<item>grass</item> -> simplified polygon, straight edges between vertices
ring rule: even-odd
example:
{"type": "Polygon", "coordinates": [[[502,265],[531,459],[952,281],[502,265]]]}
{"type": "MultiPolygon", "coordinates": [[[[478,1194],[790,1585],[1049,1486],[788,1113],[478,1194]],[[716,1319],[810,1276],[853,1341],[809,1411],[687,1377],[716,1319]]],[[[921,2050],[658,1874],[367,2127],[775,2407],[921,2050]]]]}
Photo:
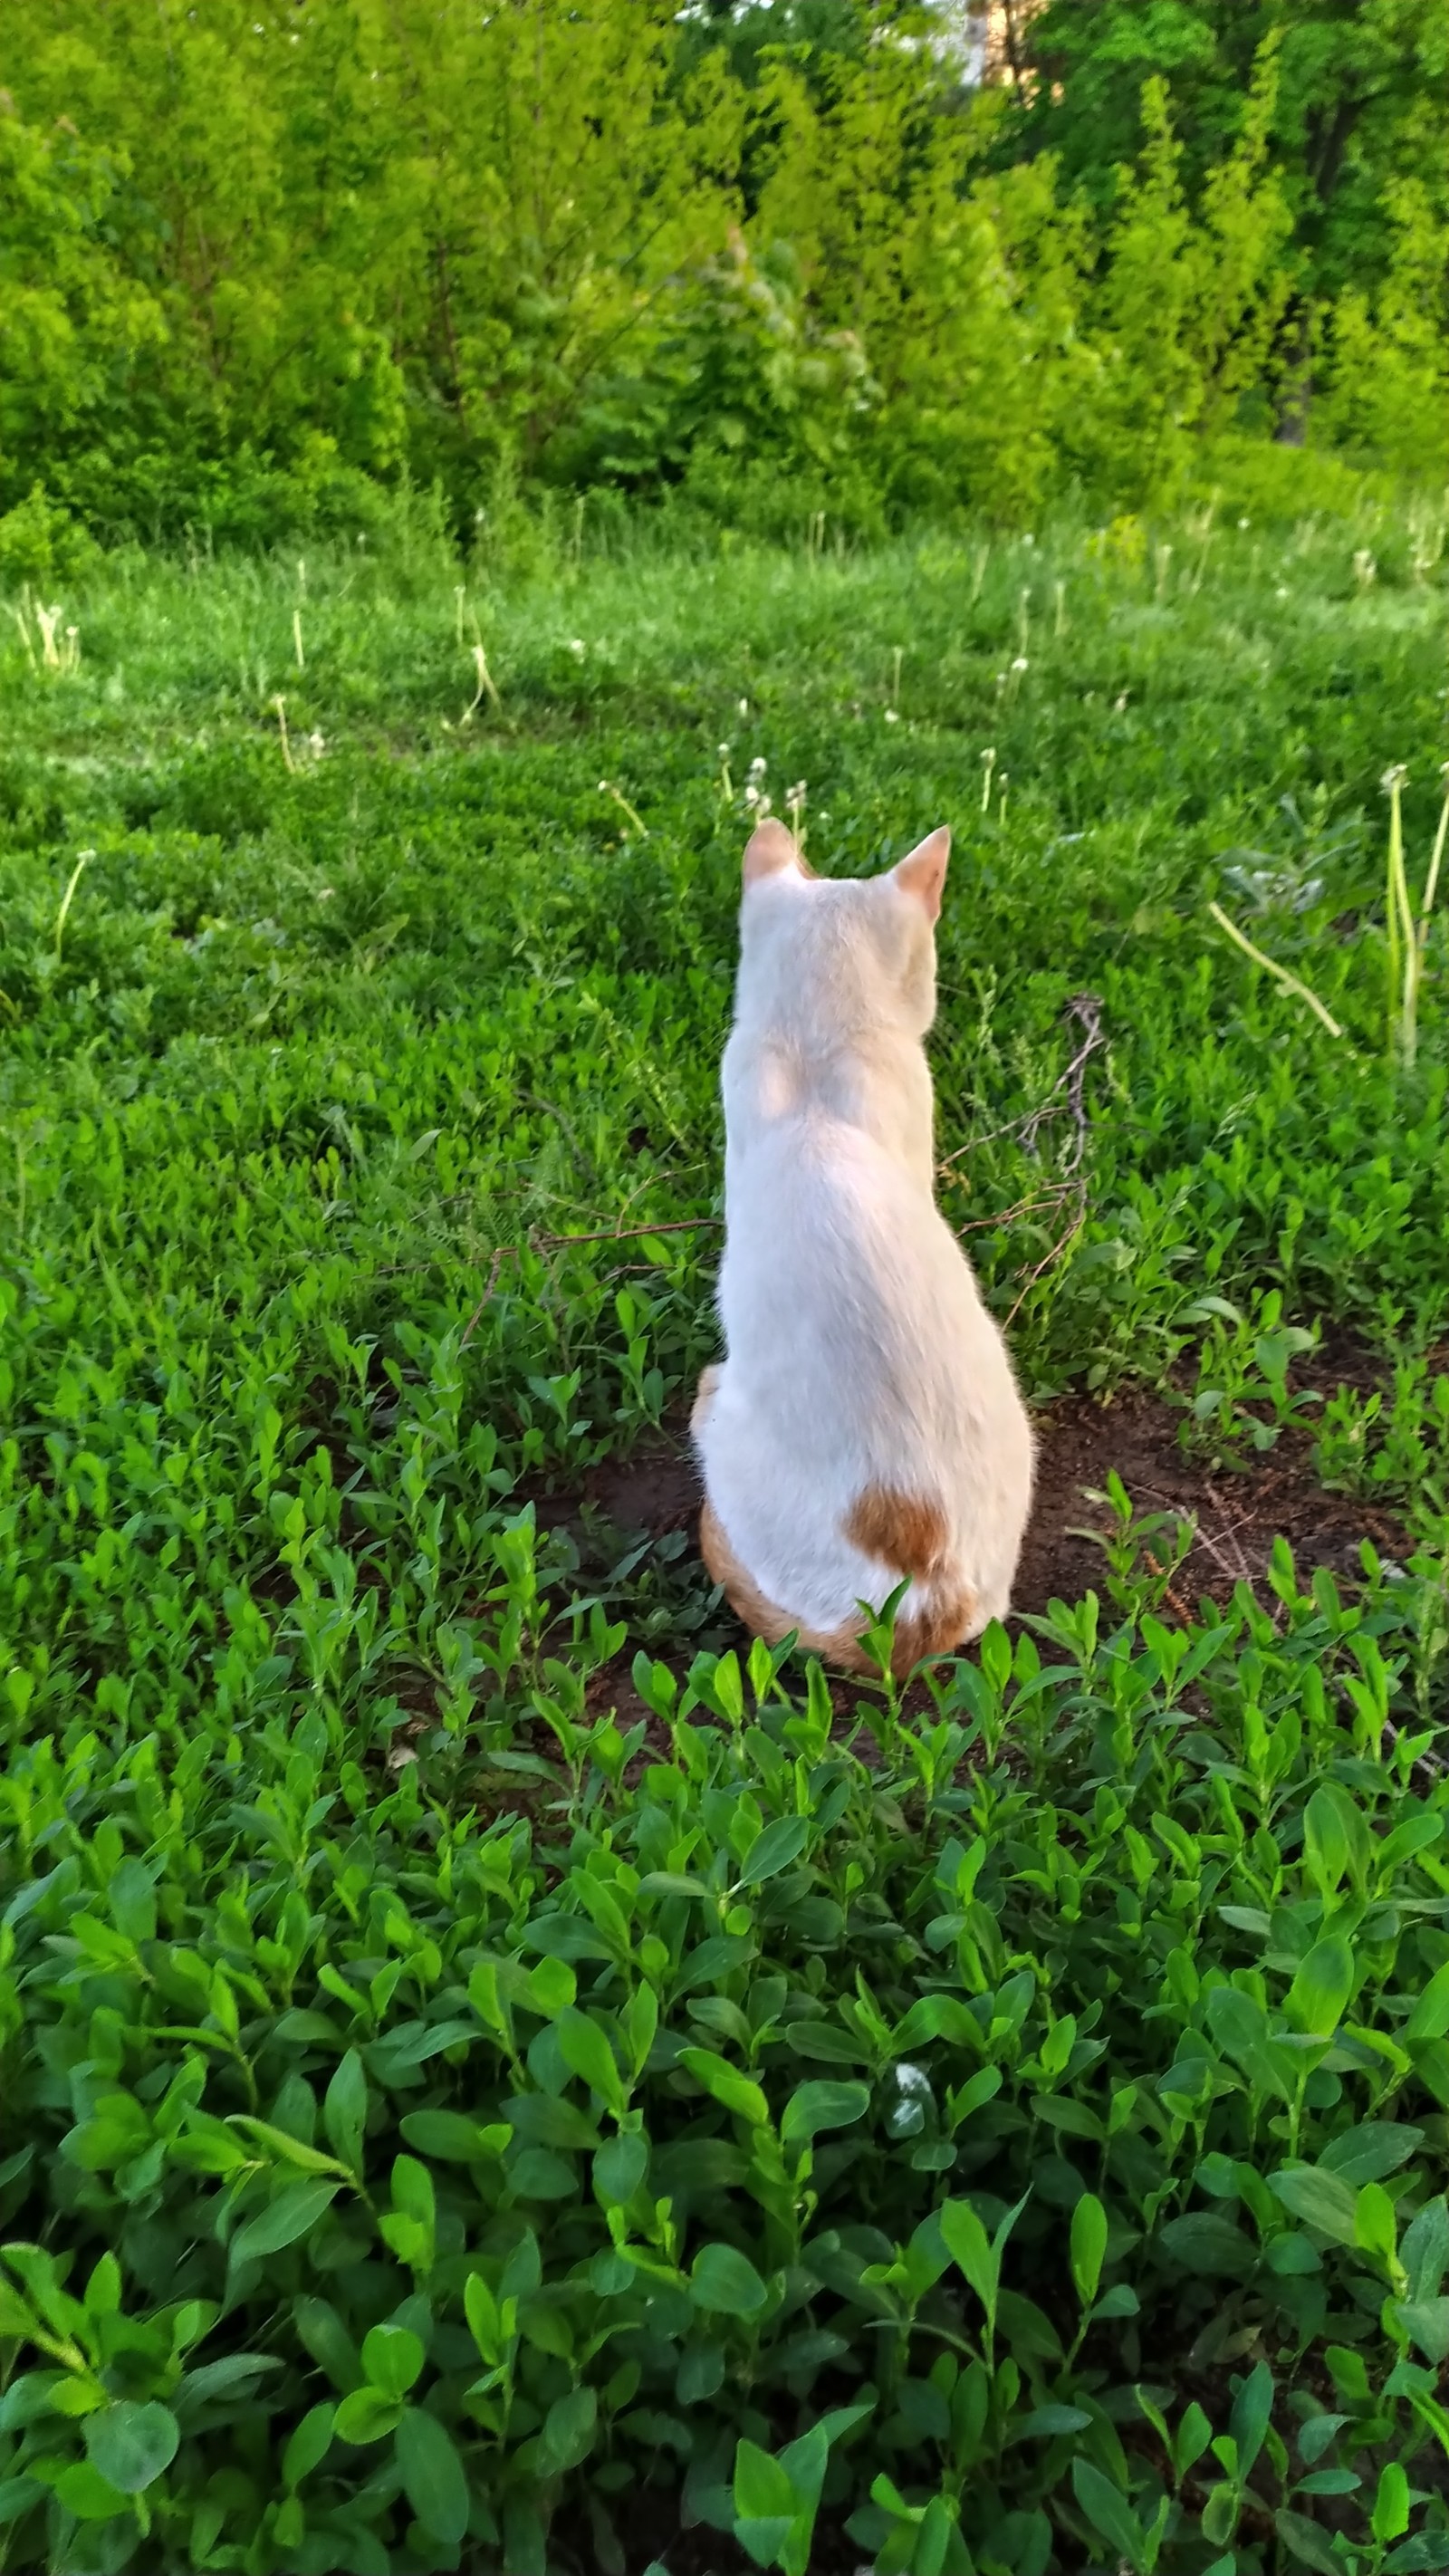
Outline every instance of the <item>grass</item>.
{"type": "Polygon", "coordinates": [[[1443,1769],[1449,1292],[1444,917],[1422,942],[1412,1059],[1384,1021],[1406,934],[1385,899],[1386,768],[1416,890],[1439,817],[1445,591],[1414,523],[928,538],[861,555],[648,536],[459,572],[405,515],[381,551],[269,564],[112,557],[63,609],[68,667],[0,652],[5,1775],[0,1782],[0,2568],[567,2569],[744,2564],[932,2571],[1415,2569],[1449,2566],[1439,2367],[1449,2355],[1449,1863],[1443,1769]],[[721,1142],[716,1101],[749,802],[795,792],[817,868],[861,871],[951,821],[935,1065],[944,1193],[1038,1402],[1144,1384],[1175,1404],[1202,1471],[1251,1476],[1280,1441],[1402,1533],[1344,1583],[1279,1549],[1264,1580],[1193,1608],[1174,1581],[1187,1533],[1114,1485],[1098,1592],[989,1639],[902,1705],[886,1683],[834,1708],[818,1676],[742,1646],[682,1531],[648,1543],[539,1507],[677,1416],[712,1342],[721,1142]]]}

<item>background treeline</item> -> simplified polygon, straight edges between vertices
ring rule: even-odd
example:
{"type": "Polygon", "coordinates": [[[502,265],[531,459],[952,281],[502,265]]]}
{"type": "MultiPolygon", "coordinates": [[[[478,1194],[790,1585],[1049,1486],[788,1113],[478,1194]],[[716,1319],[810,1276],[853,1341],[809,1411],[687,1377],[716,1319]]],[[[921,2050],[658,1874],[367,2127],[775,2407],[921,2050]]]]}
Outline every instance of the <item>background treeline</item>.
{"type": "Polygon", "coordinates": [[[1022,79],[985,85],[969,11],[814,0],[751,7],[602,0],[6,0],[0,58],[0,557],[42,556],[71,513],[101,536],[204,528],[231,537],[364,519],[379,483],[437,487],[456,532],[528,488],[685,492],[699,507],[760,526],[819,507],[864,528],[915,510],[972,508],[1019,521],[1074,484],[1096,504],[1137,508],[1219,475],[1245,448],[1332,481],[1343,459],[1422,479],[1449,468],[1449,11],[1436,0],[1018,0],[993,22],[1022,79]]]}

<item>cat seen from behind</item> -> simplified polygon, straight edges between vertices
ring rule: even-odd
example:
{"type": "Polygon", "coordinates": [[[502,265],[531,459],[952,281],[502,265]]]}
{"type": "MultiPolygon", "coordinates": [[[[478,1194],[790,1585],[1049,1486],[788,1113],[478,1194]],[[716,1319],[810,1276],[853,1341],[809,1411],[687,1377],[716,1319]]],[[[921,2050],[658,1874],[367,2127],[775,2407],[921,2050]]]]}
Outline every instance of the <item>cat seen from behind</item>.
{"type": "Polygon", "coordinates": [[[794,1630],[803,1646],[848,1669],[872,1669],[859,1639],[866,1617],[909,1577],[894,1629],[895,1672],[973,1637],[1006,1609],[1031,1499],[1034,1442],[1000,1329],[984,1307],[970,1265],[935,1204],[932,1088],[923,1042],[935,1016],[935,939],[951,840],[943,827],[877,878],[857,882],[816,878],[785,825],[763,821],[746,847],[735,1015],[721,1070],[726,1126],[726,1240],[716,1295],[727,1356],[703,1372],[691,1422],[705,1489],[700,1543],[707,1568],[747,1627],[773,1644],[794,1630]]]}

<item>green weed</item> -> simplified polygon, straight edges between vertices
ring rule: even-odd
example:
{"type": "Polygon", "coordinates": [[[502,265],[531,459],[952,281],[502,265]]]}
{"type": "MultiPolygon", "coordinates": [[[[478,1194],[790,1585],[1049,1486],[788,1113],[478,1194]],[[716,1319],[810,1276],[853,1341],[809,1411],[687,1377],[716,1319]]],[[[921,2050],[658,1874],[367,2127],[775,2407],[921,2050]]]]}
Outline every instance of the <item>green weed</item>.
{"type": "Polygon", "coordinates": [[[1408,846],[1433,837],[1443,591],[1386,518],[1362,587],[1342,529],[1141,528],[848,551],[573,531],[522,574],[469,574],[415,526],[298,564],[110,557],[63,602],[85,655],[56,674],[7,629],[0,792],[0,1628],[0,2568],[631,2571],[687,2524],[789,2572],[838,2547],[885,2570],[1405,2571],[1444,2565],[1449,1956],[1444,1838],[1445,1040],[1442,906],[1423,937],[1415,1063],[1385,1051],[1380,775],[1401,752],[1408,846]],[[943,1192],[1035,1396],[1201,1373],[1204,1429],[1246,1465],[1302,1413],[1292,1361],[1332,1325],[1362,1346],[1362,1369],[1306,1418],[1324,1477],[1389,1503],[1409,1537],[1347,1591],[1278,1549],[1268,1585],[1179,1616],[1185,1530],[1112,1485],[1102,1589],[924,1676],[842,1701],[783,1652],[740,1659],[686,1531],[649,1545],[578,1498],[610,1455],[672,1424],[712,1347],[720,1152],[717,1095],[748,814],[796,787],[822,871],[867,869],[943,818],[955,826],[935,1047],[943,1192]],[[1323,997],[1339,1039],[1203,924],[1220,891],[1259,948],[1323,997]]]}

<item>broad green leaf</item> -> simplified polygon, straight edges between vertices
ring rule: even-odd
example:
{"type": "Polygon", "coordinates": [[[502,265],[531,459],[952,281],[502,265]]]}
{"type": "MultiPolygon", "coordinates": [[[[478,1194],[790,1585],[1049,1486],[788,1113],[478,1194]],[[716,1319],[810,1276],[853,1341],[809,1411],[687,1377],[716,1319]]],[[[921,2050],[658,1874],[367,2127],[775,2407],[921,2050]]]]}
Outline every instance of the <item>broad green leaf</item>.
{"type": "Polygon", "coordinates": [[[639,2132],[623,2132],[607,2142],[594,2156],[593,2175],[596,2193],[606,2206],[627,2207],[643,2184],[649,2163],[648,2140],[639,2132]]]}
{"type": "Polygon", "coordinates": [[[135,1856],[123,1859],[110,1878],[106,1891],[113,1923],[126,1939],[135,1944],[153,1940],[156,1930],[156,1901],[151,1871],[135,1856]]]}
{"type": "Polygon", "coordinates": [[[781,2123],[781,2141],[789,2147],[802,2140],[811,2140],[821,2132],[848,2126],[862,2118],[870,2105],[870,2089],[865,2083],[812,2080],[796,2088],[787,2104],[781,2123]]]}
{"type": "Polygon", "coordinates": [[[553,2025],[560,2051],[568,2067],[597,2094],[611,2111],[621,2114],[627,2106],[628,2092],[608,2036],[602,2027],[574,2006],[563,2011],[553,2025]]]}
{"type": "Polygon", "coordinates": [[[401,2133],[418,2155],[442,2162],[473,2164],[501,2154],[508,2144],[509,2130],[498,2122],[485,2127],[459,2113],[445,2110],[430,2110],[405,2114],[400,2123],[401,2133]]]}
{"type": "Polygon", "coordinates": [[[340,2174],[340,2161],[292,2137],[289,2133],[261,2120],[238,2114],[231,2116],[230,2125],[268,2150],[273,2158],[313,2174],[340,2174]]]}
{"type": "Polygon", "coordinates": [[[1328,1936],[1315,1943],[1297,1972],[1285,2000],[1285,2013],[1298,2030],[1317,2037],[1329,2038],[1337,2028],[1348,2005],[1355,1983],[1355,1963],[1350,1943],[1341,1937],[1328,1936]]]}
{"type": "Polygon", "coordinates": [[[399,2473],[416,2520],[431,2537],[454,2547],[466,2536],[471,2508],[467,2477],[452,2436],[437,2418],[421,2407],[407,2407],[397,2428],[395,2446],[399,2473]]]}
{"type": "Polygon", "coordinates": [[[197,2413],[207,2405],[236,2398],[240,2391],[253,2392],[257,2380],[283,2367],[279,2357],[253,2354],[233,2354],[186,2372],[172,2394],[172,2403],[189,2430],[197,2413]]]}
{"type": "Polygon", "coordinates": [[[596,2432],[598,2408],[596,2391],[590,2386],[580,2386],[551,2404],[544,2422],[542,2440],[551,2473],[560,2475],[580,2464],[593,2448],[596,2432]]]}
{"type": "Polygon", "coordinates": [[[1273,2376],[1266,2363],[1259,2361],[1248,2375],[1235,2397],[1230,2420],[1230,2434],[1237,2448],[1237,2475],[1244,2483],[1250,2475],[1262,2446],[1271,2418],[1274,2396],[1273,2376]]]}
{"type": "Polygon", "coordinates": [[[810,1828],[808,1817],[792,1816],[777,1819],[762,1829],[741,1868],[737,1883],[741,1889],[756,1887],[781,1872],[797,1859],[808,1841],[810,1828]]]}
{"type": "Polygon", "coordinates": [[[507,2174],[510,2187],[516,2197],[525,2200],[553,2201],[575,2197],[579,2190],[579,2177],[575,2169],[558,2154],[542,2148],[528,2148],[508,2162],[507,2174]]]}
{"type": "Polygon", "coordinates": [[[1209,2277],[1244,2279],[1254,2269],[1258,2258],[1256,2247],[1238,2226],[1217,2211],[1193,2211],[1169,2222],[1160,2229],[1157,2241],[1165,2254],[1189,2272],[1209,2277]]]}
{"type": "Polygon", "coordinates": [[[86,2285],[84,2303],[88,2313],[95,2317],[115,2315],[121,2306],[121,2269],[114,2254],[108,2251],[97,2262],[86,2285]]]}
{"type": "Polygon", "coordinates": [[[1442,2194],[1426,2201],[1406,2228],[1400,2252],[1412,2295],[1416,2299],[1432,2298],[1439,2290],[1449,2263],[1449,2208],[1442,2194]]]}
{"type": "Polygon", "coordinates": [[[126,2496],[144,2492],[175,2459],[181,2435],[173,2412],[158,2401],[139,2403],[123,2400],[86,2416],[81,2427],[89,2461],[110,2486],[126,2496]]]}
{"type": "Polygon", "coordinates": [[[967,2202],[954,2200],[945,2202],[938,2213],[941,2233],[953,2260],[983,2305],[993,2314],[999,2283],[999,2264],[993,2256],[990,2240],[983,2223],[967,2202]]]}
{"type": "Polygon", "coordinates": [[[404,2411],[403,2402],[365,2384],[341,2400],[335,2412],[334,2431],[338,2438],[356,2445],[368,2445],[386,2438],[396,2429],[404,2411]]]}
{"type": "Polygon", "coordinates": [[[331,2445],[334,2431],[335,2407],[330,2401],[312,2407],[290,2435],[283,2455],[282,2472],[284,2483],[289,2490],[299,2486],[324,2460],[331,2445]]]}
{"type": "Polygon", "coordinates": [[[1328,2533],[1305,2516],[1288,2508],[1281,2508],[1274,2515],[1274,2527],[1287,2555],[1285,2564],[1294,2568],[1302,2566],[1315,2571],[1315,2576],[1345,2576],[1345,2562],[1332,2549],[1328,2533]]]}
{"type": "Polygon", "coordinates": [[[1063,2404],[1049,2403],[1033,2409],[1025,2415],[1013,2420],[1008,2438],[1011,2443],[1032,2439],[1057,2438],[1086,2429],[1092,2421],[1091,2417],[1079,2408],[1063,2404]]]}
{"type": "Polygon", "coordinates": [[[1079,2299],[1084,2307],[1089,2307],[1096,2297],[1106,2250],[1108,2231],[1106,2213],[1100,2200],[1092,2192],[1085,2192],[1076,2203],[1071,2220],[1071,2263],[1073,2279],[1079,2299]]]}
{"type": "Polygon", "coordinates": [[[696,2257],[691,2272],[691,2298],[701,2310],[746,2318],[757,2314],[768,2298],[767,2286],[747,2257],[726,2243],[707,2243],[696,2257]]]}
{"type": "Polygon", "coordinates": [[[1077,2502],[1092,2525],[1131,2568],[1138,2569],[1144,2564],[1144,2534],[1127,2500],[1098,2468],[1080,2456],[1072,2465],[1072,2483],[1077,2502]]]}
{"type": "Polygon", "coordinates": [[[337,2195],[338,2183],[316,2181],[288,2185],[254,2218],[244,2224],[231,2239],[228,2257],[233,2267],[280,2252],[312,2232],[337,2195]]]}
{"type": "Polygon", "coordinates": [[[55,2481],[53,2492],[65,2510],[83,2521],[108,2519],[113,2515],[131,2515],[127,2495],[114,2487],[90,2460],[75,2462],[63,2469],[55,2481]]]}
{"type": "Polygon", "coordinates": [[[539,1960],[529,1972],[523,1996],[526,2006],[547,2021],[551,2021],[575,2003],[577,1992],[577,1975],[565,1958],[548,1956],[539,1960]]]}
{"type": "Polygon", "coordinates": [[[1338,2174],[1347,2184],[1355,2187],[1369,2181],[1380,2181],[1403,2165],[1423,2141],[1424,2130],[1407,2124],[1388,2122],[1364,2122],[1339,2133],[1326,2144],[1318,2160],[1320,2169],[1338,2174]]]}
{"type": "Polygon", "coordinates": [[[323,2103],[324,2126],[337,2158],[355,2173],[361,2170],[369,2091],[362,2060],[356,2048],[350,2048],[339,2062],[329,2084],[323,2103]]]}
{"type": "Polygon", "coordinates": [[[982,2035],[980,2025],[958,1997],[942,1993],[932,1993],[918,1997],[892,2034],[891,2047],[897,2057],[908,2057],[931,2042],[944,2040],[955,2046],[972,2046],[979,2049],[982,2035]]]}
{"type": "Polygon", "coordinates": [[[385,2323],[373,2328],[365,2337],[362,2348],[362,2362],[369,2384],[388,2398],[402,2398],[413,2388],[422,2370],[425,2358],[424,2346],[415,2334],[400,2325],[385,2323]]]}
{"type": "Polygon", "coordinates": [[[1406,2041],[1439,2039],[1449,2035],[1449,1960],[1446,1960],[1428,1980],[1403,2027],[1402,2036],[1406,2041]]]}
{"type": "Polygon", "coordinates": [[[623,2014],[623,2029],[630,2065],[636,2079],[643,2073],[655,2041],[659,2025],[659,1998],[652,1985],[644,1983],[636,1987],[623,2014]]]}
{"type": "Polygon", "coordinates": [[[1350,2246],[1355,2242],[1356,2191],[1339,2176],[1315,2167],[1302,2166],[1281,2171],[1269,2177],[1269,2187],[1294,2217],[1340,2244],[1350,2246]]]}
{"type": "Polygon", "coordinates": [[[738,2544],[757,2565],[766,2568],[791,2566],[793,2561],[790,2545],[796,2535],[796,2517],[775,2516],[766,2518],[741,2517],[735,2521],[733,2535],[738,2544]]]}
{"type": "Polygon", "coordinates": [[[778,2459],[749,2440],[741,2439],[737,2445],[733,2481],[733,2495],[736,2515],[757,2520],[782,2516],[787,2524],[795,2513],[796,2501],[790,2477],[778,2459]]]}
{"type": "Polygon", "coordinates": [[[1349,1869],[1349,1844],[1340,1801],[1332,1789],[1320,1787],[1309,1799],[1304,1816],[1304,1848],[1309,1867],[1319,1887],[1327,1894],[1335,1893],[1349,1869]]]}
{"type": "Polygon", "coordinates": [[[359,2352],[335,2308],[325,2299],[303,2294],[293,2302],[292,2315],[305,2349],[341,2393],[349,2393],[361,2384],[362,2374],[359,2352]]]}
{"type": "Polygon", "coordinates": [[[1409,2529],[1411,2493],[1405,2468],[1396,2460],[1385,2464],[1381,2472],[1371,2522],[1373,2537],[1382,2545],[1401,2538],[1409,2529]]]}
{"type": "Polygon", "coordinates": [[[1358,2189],[1354,2213],[1354,2242],[1362,2250],[1376,2257],[1391,2268],[1397,2260],[1397,2221],[1394,2203],[1380,2183],[1368,2181],[1358,2189]]]}
{"type": "Polygon", "coordinates": [[[1395,2301],[1392,2311],[1399,2324],[1425,2358],[1437,2367],[1449,2359],[1449,2296],[1441,2295],[1395,2301]]]}
{"type": "Polygon", "coordinates": [[[761,2087],[712,2050],[688,2046],[680,2051],[679,2061],[710,2096],[753,2127],[766,2128],[770,2121],[768,2103],[761,2087]]]}

